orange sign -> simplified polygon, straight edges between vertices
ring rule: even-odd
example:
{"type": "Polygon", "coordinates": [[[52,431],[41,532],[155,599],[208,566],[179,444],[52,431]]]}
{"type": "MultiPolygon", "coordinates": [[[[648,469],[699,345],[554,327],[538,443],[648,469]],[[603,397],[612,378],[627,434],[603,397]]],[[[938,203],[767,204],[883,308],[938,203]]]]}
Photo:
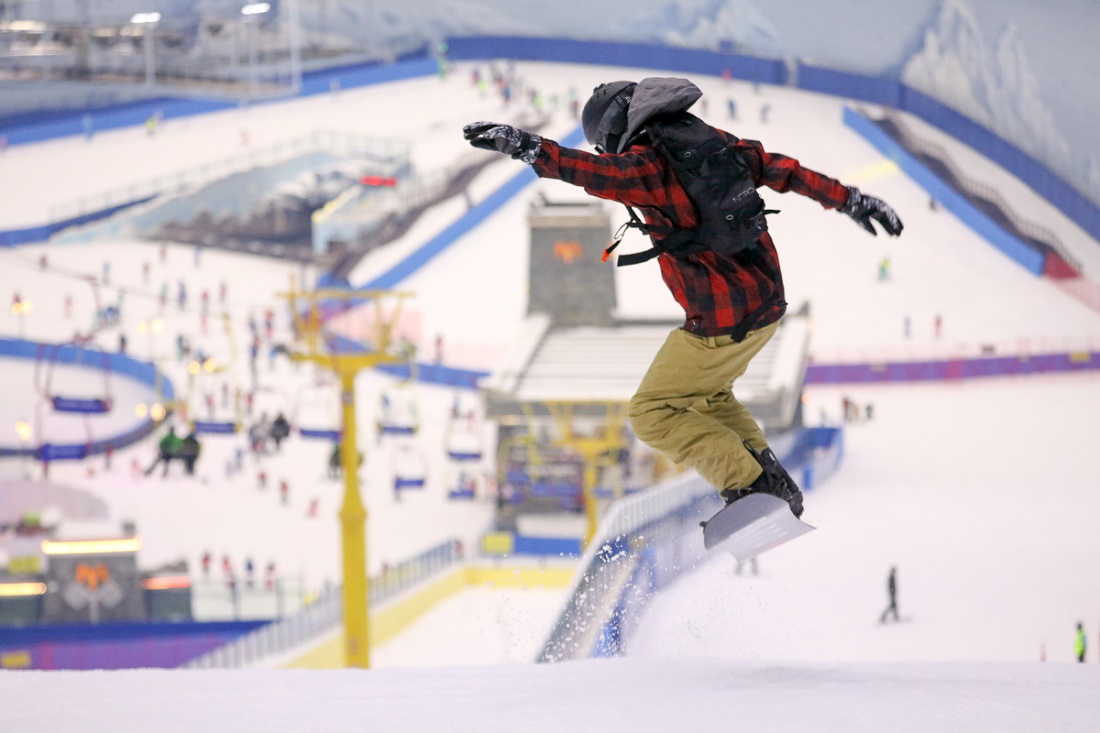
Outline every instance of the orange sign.
{"type": "Polygon", "coordinates": [[[103,563],[92,565],[84,563],[79,563],[75,570],[75,581],[79,584],[87,586],[91,590],[96,590],[100,584],[106,581],[110,578],[110,573],[108,567],[103,563]]]}
{"type": "Polygon", "coordinates": [[[555,257],[561,260],[566,264],[571,264],[579,258],[583,253],[583,248],[580,242],[576,241],[559,241],[554,243],[554,253],[555,257]]]}

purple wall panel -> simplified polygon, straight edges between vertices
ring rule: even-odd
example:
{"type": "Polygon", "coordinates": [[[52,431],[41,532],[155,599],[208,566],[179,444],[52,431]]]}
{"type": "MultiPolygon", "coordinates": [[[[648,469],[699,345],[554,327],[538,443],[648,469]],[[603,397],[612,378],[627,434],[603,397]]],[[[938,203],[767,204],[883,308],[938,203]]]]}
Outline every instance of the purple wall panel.
{"type": "Polygon", "coordinates": [[[934,381],[950,381],[964,379],[1032,374],[1100,370],[1100,352],[1077,352],[1023,356],[964,358],[915,362],[895,362],[836,364],[812,364],[807,368],[806,384],[823,384],[934,381]]]}

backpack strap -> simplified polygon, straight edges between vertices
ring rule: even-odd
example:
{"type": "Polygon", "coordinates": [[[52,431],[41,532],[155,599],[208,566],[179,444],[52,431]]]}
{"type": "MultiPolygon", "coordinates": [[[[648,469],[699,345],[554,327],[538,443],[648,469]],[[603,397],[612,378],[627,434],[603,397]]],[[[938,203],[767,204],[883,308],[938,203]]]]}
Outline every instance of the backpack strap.
{"type": "MultiPolygon", "coordinates": [[[[624,205],[629,214],[630,220],[624,223],[616,232],[610,245],[604,251],[601,260],[605,262],[623,239],[628,229],[635,228],[647,235],[654,233],[670,235],[674,232],[671,228],[659,227],[646,224],[632,207],[628,205],[624,205]]],[[[660,254],[662,250],[655,245],[654,247],[640,253],[621,255],[617,261],[617,266],[622,266],[636,264],[647,261],[654,258],[660,254]]]]}
{"type": "MultiPolygon", "coordinates": [[[[769,299],[745,316],[730,335],[735,342],[740,343],[754,327],[761,317],[773,307],[777,305],[777,300],[773,299],[769,299]]],[[[786,304],[782,302],[782,309],[784,313],[786,309],[786,304]]]]}
{"type": "Polygon", "coordinates": [[[636,228],[650,237],[653,245],[650,249],[635,253],[620,255],[615,265],[620,267],[638,264],[651,260],[663,253],[676,255],[702,251],[706,248],[695,241],[694,230],[689,230],[646,224],[632,207],[625,206],[630,216],[630,221],[626,222],[617,230],[610,245],[604,251],[601,260],[606,262],[625,236],[627,229],[636,228]],[[659,240],[651,239],[654,234],[661,236],[659,240]]]}
{"type": "Polygon", "coordinates": [[[774,212],[765,208],[744,160],[735,148],[739,140],[725,138],[714,128],[689,113],[682,113],[649,121],[644,129],[654,148],[667,162],[673,176],[680,184],[696,209],[698,221],[693,229],[646,224],[631,207],[627,206],[630,218],[616,233],[612,244],[605,251],[602,258],[605,262],[622,240],[628,228],[637,228],[652,239],[652,248],[639,253],[620,256],[616,265],[627,266],[648,261],[663,253],[680,257],[704,251],[713,251],[723,255],[732,255],[755,246],[767,229],[766,216],[774,212]]]}

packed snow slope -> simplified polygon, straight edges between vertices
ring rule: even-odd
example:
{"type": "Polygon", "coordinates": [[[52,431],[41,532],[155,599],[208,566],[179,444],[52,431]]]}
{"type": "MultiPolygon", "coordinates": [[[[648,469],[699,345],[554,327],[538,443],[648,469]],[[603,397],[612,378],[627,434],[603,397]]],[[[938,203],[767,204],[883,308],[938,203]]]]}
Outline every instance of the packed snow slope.
{"type": "MultiPolygon", "coordinates": [[[[318,675],[117,673],[0,675],[3,694],[26,701],[42,730],[104,725],[103,729],[342,729],[373,722],[397,729],[657,730],[694,723],[797,730],[1038,729],[1079,730],[1095,711],[1085,690],[1096,682],[1090,667],[900,663],[1036,660],[1045,641],[1051,660],[1066,660],[1076,620],[1096,629],[1100,599],[1083,579],[1100,573],[1093,523],[1100,500],[1089,484],[1098,467],[1088,441],[1100,391],[1089,376],[991,383],[813,390],[806,412],[812,421],[835,420],[842,396],[875,405],[874,419],[851,428],[845,468],[807,498],[816,533],[762,559],[759,578],[737,576],[721,555],[657,599],[633,650],[641,658],[556,666],[318,675]],[[896,562],[906,625],[878,627],[886,570],[896,562]],[[45,702],[68,695],[75,703],[64,708],[45,702]]],[[[763,195],[784,212],[773,220],[792,304],[813,303],[815,355],[825,358],[915,358],[932,354],[1079,348],[1100,341],[1100,315],[1013,264],[946,212],[929,210],[927,195],[841,124],[840,100],[699,78],[710,103],[703,117],[888,200],[907,223],[902,239],[871,238],[848,219],[796,196],[763,195]],[[882,258],[891,258],[890,278],[877,280],[882,258]],[[726,120],[725,101],[738,102],[738,119],[726,120]],[[936,313],[945,319],[942,336],[932,332],[936,313]]],[[[243,474],[224,470],[242,438],[211,439],[197,480],[132,476],[130,460],[146,466],[154,451],[148,443],[116,456],[113,469],[55,465],[51,477],[106,498],[119,518],[134,519],[146,537],[142,562],[197,561],[203,551],[276,562],[314,587],[339,578],[338,485],[323,478],[327,447],[293,439],[279,455],[246,460],[243,474]],[[284,477],[292,483],[289,503],[281,504],[273,486],[284,477]],[[256,486],[261,467],[269,474],[268,489],[256,486]]],[[[447,82],[425,79],[169,124],[151,140],[141,129],[12,149],[0,174],[5,191],[34,186],[38,199],[64,201],[96,190],[86,167],[156,148],[163,174],[216,145],[237,146],[242,124],[267,141],[294,137],[317,126],[410,139],[419,164],[430,170],[469,152],[458,131],[462,123],[517,114],[469,85],[469,66],[459,66],[447,82]]],[[[206,251],[196,266],[190,246],[170,246],[162,264],[153,245],[134,241],[4,252],[2,284],[42,303],[24,325],[40,338],[65,338],[73,327],[60,316],[60,266],[97,276],[105,259],[113,259],[112,280],[129,289],[123,323],[135,352],[153,351],[174,370],[173,335],[201,335],[195,297],[227,278],[233,327],[243,336],[248,315],[273,307],[295,267],[206,251]],[[146,343],[136,325],[160,313],[155,292],[163,278],[174,287],[185,278],[193,304],[163,310],[167,330],[146,343]],[[153,262],[153,281],[143,286],[140,262],[153,262]],[[52,265],[39,272],[36,257],[45,250],[52,265]]],[[[558,182],[538,182],[403,284],[415,292],[424,354],[440,332],[464,365],[490,367],[518,333],[526,307],[526,210],[536,191],[556,199],[580,196],[558,182]]],[[[458,533],[472,548],[493,514],[489,500],[457,505],[446,501],[447,466],[440,454],[453,393],[418,387],[428,488],[398,499],[390,487],[398,455],[387,442],[364,442],[370,565],[398,561],[458,533]]],[[[676,309],[653,266],[616,271],[623,314],[676,317],[676,309]]],[[[547,97],[612,79],[653,75],[653,71],[524,64],[517,71],[547,97]]],[[[364,260],[352,280],[367,281],[464,212],[458,199],[438,206],[404,239],[364,260]]],[[[261,358],[259,380],[275,395],[311,383],[309,371],[261,358]]],[[[1082,252],[1097,244],[1022,193],[1018,211],[1039,216],[1082,252]]],[[[365,435],[372,435],[379,393],[393,382],[368,374],[357,384],[365,435]]],[[[475,203],[522,167],[503,158],[470,187],[475,203]]],[[[560,138],[576,124],[559,110],[546,133],[560,138]]],[[[126,166],[105,166],[101,176],[126,183],[126,166]]],[[[14,335],[20,324],[4,312],[0,332],[14,335]]],[[[216,329],[207,337],[210,349],[227,349],[216,329]]],[[[976,174],[999,180],[996,168],[975,166],[976,174]]],[[[290,330],[280,311],[275,328],[280,339],[290,330]]],[[[159,171],[132,171],[139,180],[159,171]]]]}
{"type": "Polygon", "coordinates": [[[1100,668],[1093,666],[1001,664],[802,664],[797,666],[712,659],[690,660],[600,660],[544,665],[369,671],[220,671],[188,672],[134,671],[74,673],[0,673],[0,686],[6,699],[21,703],[4,707],[6,724],[13,730],[92,733],[306,731],[322,733],[363,729],[414,733],[512,731],[535,733],[630,731],[636,733],[700,730],[838,733],[970,733],[974,731],[1082,733],[1095,730],[1099,709],[1094,692],[1100,681],[1100,668]]]}

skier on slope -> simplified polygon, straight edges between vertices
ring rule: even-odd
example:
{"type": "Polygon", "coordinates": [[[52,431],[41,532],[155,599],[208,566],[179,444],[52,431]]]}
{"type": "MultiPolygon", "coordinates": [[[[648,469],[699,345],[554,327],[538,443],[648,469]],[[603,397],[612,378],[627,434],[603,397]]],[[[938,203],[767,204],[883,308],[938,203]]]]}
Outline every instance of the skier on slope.
{"type": "Polygon", "coordinates": [[[880,616],[880,623],[885,623],[887,619],[888,615],[892,615],[895,622],[900,621],[897,602],[897,589],[896,566],[892,566],[888,576],[887,587],[889,604],[880,616]]]}
{"type": "MultiPolygon", "coordinates": [[[[653,241],[664,281],[687,316],[684,325],[670,333],[631,400],[628,413],[636,436],[675,462],[692,467],[720,491],[727,504],[754,492],[769,493],[787,501],[796,517],[802,514],[802,493],[779,462],[751,414],[733,395],[732,385],[775,332],[786,308],[778,255],[766,228],[743,249],[727,255],[712,247],[697,251],[663,251],[662,244],[691,238],[710,202],[693,200],[658,144],[662,128],[655,123],[696,120],[685,112],[702,93],[684,79],[646,79],[639,83],[621,81],[597,86],[581,113],[584,133],[599,155],[564,147],[551,140],[504,124],[477,122],[464,126],[464,136],[473,146],[506,154],[531,166],[539,177],[558,179],[585,189],[589,194],[641,208],[645,230],[653,241]]],[[[749,190],[763,185],[780,192],[793,191],[846,214],[874,235],[873,218],[894,237],[902,232],[902,223],[888,204],[802,166],[793,158],[766,152],[759,142],[741,140],[721,130],[716,132],[739,157],[749,190]]],[[[646,256],[630,255],[638,262],[646,256]]]]}

